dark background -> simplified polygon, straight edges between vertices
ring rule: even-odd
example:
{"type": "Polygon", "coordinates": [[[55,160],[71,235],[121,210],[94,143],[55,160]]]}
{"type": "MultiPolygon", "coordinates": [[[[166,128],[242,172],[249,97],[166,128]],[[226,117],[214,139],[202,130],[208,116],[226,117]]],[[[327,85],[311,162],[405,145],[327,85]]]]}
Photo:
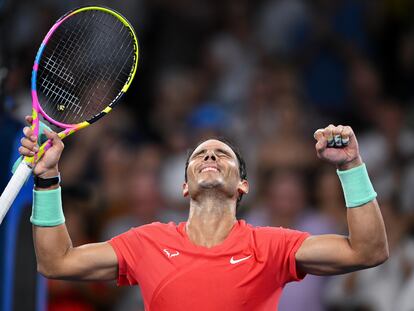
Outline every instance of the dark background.
{"type": "MultiPolygon", "coordinates": [[[[318,161],[314,151],[313,131],[332,123],[352,126],[358,138],[363,159],[367,164],[386,222],[391,250],[391,259],[380,267],[340,277],[320,278],[309,276],[302,283],[287,285],[279,310],[414,310],[414,303],[410,296],[414,291],[413,201],[414,177],[414,2],[407,0],[336,0],[276,0],[168,1],[164,0],[116,1],[19,1],[1,0],[0,5],[0,137],[3,151],[0,155],[0,184],[3,189],[9,177],[9,167],[12,162],[13,144],[20,135],[24,115],[30,114],[30,74],[37,48],[54,21],[74,7],[90,4],[102,4],[120,11],[135,26],[140,46],[139,66],[136,77],[124,100],[109,117],[66,140],[66,148],[60,165],[65,213],[69,230],[75,245],[107,239],[131,227],[157,220],[178,222],[186,219],[188,202],[181,198],[186,150],[205,137],[224,136],[234,141],[246,159],[252,192],[243,199],[239,216],[256,225],[284,226],[314,233],[347,233],[343,197],[333,168],[318,161]]],[[[137,310],[141,307],[138,289],[117,289],[114,284],[92,284],[50,281],[50,310],[137,310]]]]}

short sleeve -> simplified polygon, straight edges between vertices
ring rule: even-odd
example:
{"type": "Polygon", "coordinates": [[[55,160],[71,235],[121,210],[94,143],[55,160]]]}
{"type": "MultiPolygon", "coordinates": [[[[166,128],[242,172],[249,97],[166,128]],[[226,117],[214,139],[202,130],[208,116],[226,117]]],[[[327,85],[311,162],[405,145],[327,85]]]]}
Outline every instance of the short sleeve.
{"type": "Polygon", "coordinates": [[[299,281],[303,279],[306,275],[297,271],[296,259],[295,257],[296,253],[302,244],[304,240],[310,236],[310,233],[295,230],[287,229],[282,229],[284,237],[282,247],[284,256],[283,261],[284,265],[284,274],[285,278],[284,282],[287,283],[293,281],[299,281]]]}
{"type": "Polygon", "coordinates": [[[275,275],[275,280],[279,286],[283,286],[287,283],[293,281],[301,281],[306,276],[297,271],[295,255],[305,239],[311,235],[306,232],[282,228],[283,227],[256,227],[255,231],[258,236],[258,245],[264,255],[265,253],[269,264],[269,271],[275,275]]]}
{"type": "Polygon", "coordinates": [[[142,249],[142,243],[140,240],[139,235],[135,228],[128,231],[115,237],[108,241],[113,248],[116,254],[118,261],[118,280],[117,282],[118,286],[125,285],[134,285],[138,284],[136,269],[139,267],[140,255],[142,249]]]}

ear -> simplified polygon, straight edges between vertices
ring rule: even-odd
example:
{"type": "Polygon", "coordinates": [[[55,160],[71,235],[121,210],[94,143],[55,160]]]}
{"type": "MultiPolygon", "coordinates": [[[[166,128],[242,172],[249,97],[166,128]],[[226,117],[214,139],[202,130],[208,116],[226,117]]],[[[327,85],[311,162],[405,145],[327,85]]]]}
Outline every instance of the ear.
{"type": "Polygon", "coordinates": [[[241,194],[247,194],[249,190],[249,184],[247,180],[241,180],[239,183],[238,188],[238,192],[241,194]]]}
{"type": "Polygon", "coordinates": [[[183,197],[187,197],[189,194],[188,188],[188,184],[185,182],[184,182],[182,187],[182,191],[183,197]]]}

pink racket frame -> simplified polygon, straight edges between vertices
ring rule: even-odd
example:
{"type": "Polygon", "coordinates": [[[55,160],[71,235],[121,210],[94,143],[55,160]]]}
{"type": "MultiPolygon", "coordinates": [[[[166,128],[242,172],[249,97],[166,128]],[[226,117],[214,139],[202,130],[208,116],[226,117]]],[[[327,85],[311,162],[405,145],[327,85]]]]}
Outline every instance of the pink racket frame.
{"type": "MultiPolygon", "coordinates": [[[[32,107],[32,115],[33,119],[32,128],[33,132],[36,137],[39,135],[39,113],[49,122],[65,130],[58,134],[61,139],[62,139],[83,128],[89,125],[90,123],[86,121],[78,124],[65,124],[57,121],[48,116],[45,112],[40,105],[37,93],[36,84],[37,74],[39,66],[39,62],[45,47],[47,43],[52,35],[61,24],[67,19],[72,16],[76,12],[71,12],[59,19],[52,27],[46,35],[40,46],[35,59],[32,72],[31,83],[32,107]]],[[[30,164],[34,164],[52,145],[50,140],[49,140],[40,147],[38,153],[33,157],[25,157],[24,161],[30,164]]]]}
{"type": "MultiPolygon", "coordinates": [[[[93,6],[89,6],[73,10],[60,18],[52,27],[46,35],[38,51],[34,62],[31,80],[32,108],[32,115],[33,119],[32,126],[35,135],[39,136],[39,113],[48,121],[64,130],[58,134],[60,138],[64,138],[96,121],[112,110],[113,105],[119,100],[129,87],[134,77],[138,63],[138,42],[134,30],[127,20],[118,13],[108,8],[93,6]],[[36,81],[40,58],[46,45],[54,32],[66,19],[79,12],[85,10],[90,10],[93,9],[100,10],[117,16],[125,26],[129,28],[134,39],[135,62],[128,80],[120,92],[112,102],[101,112],[94,116],[90,120],[77,124],[65,124],[57,121],[48,116],[40,106],[36,86],[36,81]]],[[[39,148],[38,153],[33,157],[25,157],[16,170],[0,197],[0,225],[20,190],[32,172],[33,166],[51,146],[50,139],[39,148]]]]}

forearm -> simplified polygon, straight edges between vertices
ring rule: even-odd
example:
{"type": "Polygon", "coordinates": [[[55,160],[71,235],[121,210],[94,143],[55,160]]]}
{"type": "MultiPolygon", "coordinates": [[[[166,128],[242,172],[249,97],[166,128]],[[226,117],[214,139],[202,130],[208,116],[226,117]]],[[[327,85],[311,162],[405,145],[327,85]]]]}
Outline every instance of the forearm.
{"type": "Polygon", "coordinates": [[[107,242],[86,244],[78,247],[73,247],[70,237],[66,228],[65,224],[53,227],[45,227],[33,226],[33,232],[38,271],[47,278],[86,281],[94,280],[95,281],[114,280],[117,276],[117,258],[111,246],[107,242]]]}
{"type": "Polygon", "coordinates": [[[375,266],[385,261],[388,257],[388,246],[385,228],[381,213],[371,184],[365,174],[360,175],[362,170],[355,175],[350,180],[342,179],[346,199],[349,236],[329,235],[312,236],[305,240],[301,247],[296,254],[297,263],[300,270],[304,272],[319,275],[325,275],[340,274],[375,266]],[[366,202],[359,205],[357,202],[366,202]],[[365,175],[365,178],[359,178],[365,175]]]}
{"type": "Polygon", "coordinates": [[[33,225],[33,238],[37,262],[38,271],[47,277],[55,278],[62,274],[62,268],[65,257],[72,248],[72,243],[65,224],[60,224],[62,225],[51,227],[44,227],[33,225]]]}
{"type": "MultiPolygon", "coordinates": [[[[61,266],[65,256],[72,247],[72,242],[66,227],[61,204],[60,192],[52,195],[52,191],[60,191],[58,183],[47,188],[34,187],[33,206],[31,221],[33,224],[33,239],[37,261],[38,271],[47,276],[52,277],[59,274],[59,267],[61,266]]],[[[57,167],[55,169],[49,170],[41,176],[45,178],[49,178],[59,174],[57,167]]]]}
{"type": "Polygon", "coordinates": [[[349,235],[345,236],[332,234],[312,236],[305,240],[301,247],[296,254],[296,258],[298,267],[302,272],[318,275],[333,275],[346,273],[375,266],[385,261],[388,257],[388,247],[385,229],[381,214],[376,199],[364,205],[356,208],[349,208],[347,214],[348,221],[349,235]]]}
{"type": "Polygon", "coordinates": [[[338,167],[338,173],[340,177],[344,193],[346,199],[348,228],[349,234],[348,238],[350,246],[355,253],[357,259],[361,260],[363,265],[372,266],[383,262],[388,256],[388,246],[385,227],[381,212],[377,200],[375,199],[376,195],[365,169],[363,169],[363,164],[362,159],[358,156],[354,161],[338,167]],[[352,169],[362,170],[344,177],[343,173],[350,173],[352,169]],[[366,201],[366,203],[359,206],[358,201],[366,201]]]}
{"type": "Polygon", "coordinates": [[[61,204],[60,189],[49,189],[49,191],[36,191],[34,194],[34,202],[31,220],[34,225],[33,227],[34,243],[38,266],[38,271],[49,278],[79,280],[111,280],[116,278],[117,274],[117,258],[111,246],[107,243],[95,243],[84,245],[77,247],[72,247],[72,243],[66,227],[61,204]]]}
{"type": "Polygon", "coordinates": [[[389,257],[388,246],[385,228],[381,213],[376,198],[376,193],[371,183],[365,166],[360,156],[358,144],[352,129],[348,126],[338,126],[331,125],[327,127],[316,131],[314,136],[317,141],[315,145],[318,157],[336,165],[343,190],[347,211],[348,228],[349,236],[333,235],[326,235],[312,236],[305,240],[297,252],[296,257],[298,269],[303,272],[320,275],[328,275],[345,273],[370,267],[380,264],[389,257]]]}
{"type": "MultiPolygon", "coordinates": [[[[49,131],[45,131],[46,137],[52,141],[52,147],[46,151],[44,155],[36,165],[33,170],[34,175],[43,179],[36,180],[33,195],[33,206],[30,220],[33,225],[33,237],[39,272],[47,277],[52,278],[79,280],[112,280],[116,278],[118,264],[117,257],[110,243],[94,243],[72,248],[72,243],[65,225],[65,218],[63,214],[62,204],[58,178],[54,178],[58,175],[58,162],[64,146],[61,140],[57,134],[49,131]]],[[[29,127],[25,127],[24,132],[25,136],[22,140],[22,146],[18,149],[22,156],[32,156],[38,151],[37,144],[37,138],[29,127]]],[[[26,117],[27,122],[32,124],[32,117],[26,117]]]]}
{"type": "Polygon", "coordinates": [[[356,257],[361,264],[368,266],[373,266],[384,262],[388,257],[388,246],[386,232],[384,223],[377,200],[375,200],[356,208],[348,208],[347,215],[349,234],[348,238],[350,246],[355,253],[356,257]]]}

